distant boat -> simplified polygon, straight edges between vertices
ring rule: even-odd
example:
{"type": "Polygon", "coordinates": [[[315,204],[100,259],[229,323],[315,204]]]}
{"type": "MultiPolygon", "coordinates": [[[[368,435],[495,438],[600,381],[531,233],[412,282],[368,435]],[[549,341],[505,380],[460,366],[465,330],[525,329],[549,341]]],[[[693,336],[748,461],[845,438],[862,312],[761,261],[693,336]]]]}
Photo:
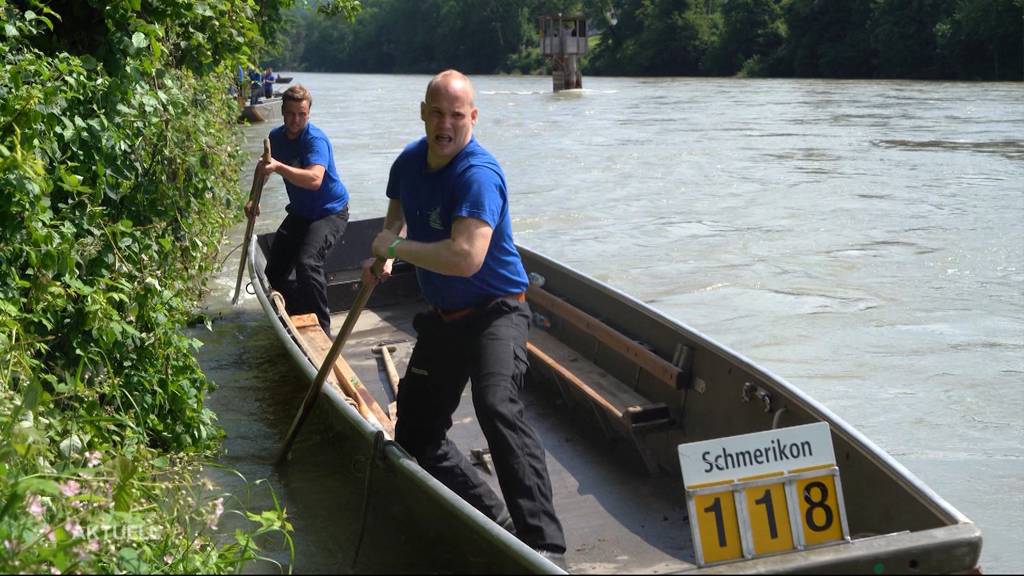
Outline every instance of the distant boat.
{"type": "Polygon", "coordinates": [[[282,77],[284,76],[278,76],[275,81],[277,83],[285,84],[289,83],[293,80],[293,76],[282,77]]]}
{"type": "Polygon", "coordinates": [[[260,123],[281,118],[281,107],[282,99],[278,97],[268,99],[264,99],[254,105],[245,105],[242,110],[239,120],[241,122],[247,121],[250,123],[260,123]]]}
{"type": "MultiPolygon", "coordinates": [[[[700,572],[693,548],[677,454],[677,444],[814,423],[828,423],[840,468],[851,539],[832,545],[806,547],[708,568],[706,572],[921,573],[977,573],[982,537],[978,527],[856,430],[803,392],[736,353],[622,293],[533,251],[518,247],[532,282],[526,296],[535,314],[528,347],[530,366],[524,404],[547,449],[555,500],[571,547],[564,558],[571,569],[607,573],[700,572]]],[[[331,451],[324,459],[344,458],[354,480],[344,493],[348,506],[335,521],[348,528],[345,537],[386,553],[357,555],[352,563],[353,572],[558,573],[559,569],[458,497],[424,470],[391,439],[394,423],[387,407],[395,397],[382,376],[394,367],[381,348],[391,345],[399,372],[406,367],[415,338],[412,315],[426,309],[411,264],[397,261],[390,279],[374,290],[321,393],[318,410],[332,424],[331,451]]],[[[275,332],[305,378],[294,387],[299,398],[313,380],[331,342],[313,315],[289,315],[263,273],[273,233],[253,238],[247,261],[254,291],[275,332]]],[[[361,261],[370,254],[370,243],[384,223],[378,219],[353,222],[324,265],[335,326],[340,326],[360,287],[361,261]]],[[[497,485],[470,398],[462,400],[449,433],[493,487],[497,485]]],[[[805,514],[794,500],[788,517],[802,518],[820,507],[831,525],[831,509],[804,492],[805,514]]],[[[821,522],[821,515],[811,516],[809,527],[821,522]]]]}

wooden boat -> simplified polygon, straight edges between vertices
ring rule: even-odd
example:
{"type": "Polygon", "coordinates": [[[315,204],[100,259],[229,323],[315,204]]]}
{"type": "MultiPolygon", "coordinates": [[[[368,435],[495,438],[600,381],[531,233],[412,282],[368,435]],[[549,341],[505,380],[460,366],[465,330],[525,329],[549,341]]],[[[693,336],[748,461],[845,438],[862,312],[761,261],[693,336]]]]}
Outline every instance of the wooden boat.
{"type": "Polygon", "coordinates": [[[244,105],[239,120],[251,123],[261,123],[282,118],[282,110],[281,112],[282,99],[276,94],[274,98],[262,99],[255,105],[244,105]]]}
{"type": "Polygon", "coordinates": [[[284,84],[288,84],[289,83],[293,80],[293,76],[278,76],[275,80],[276,83],[284,84]]]}
{"type": "MultiPolygon", "coordinates": [[[[531,367],[524,397],[529,419],[545,442],[557,509],[569,544],[565,559],[571,573],[756,572],[968,572],[977,570],[982,538],[979,528],[863,435],[795,387],[718,343],[613,289],[521,246],[525,268],[544,285],[531,285],[527,297],[535,313],[529,348],[531,367]],[[827,422],[838,463],[850,537],[839,543],[713,565],[698,566],[676,446],[683,443],[815,423],[827,422]]],[[[354,572],[556,573],[560,570],[467,504],[424,471],[390,437],[388,369],[373,348],[395,344],[394,361],[402,372],[415,342],[411,316],[424,308],[411,266],[396,261],[393,278],[377,286],[349,338],[315,409],[337,432],[337,456],[352,462],[353,484],[337,489],[353,498],[351,517],[339,519],[363,550],[388,550],[387,554],[354,553],[354,572]]],[[[276,333],[309,380],[296,387],[296,409],[330,343],[313,316],[288,316],[278,295],[273,295],[262,272],[272,234],[254,239],[249,266],[255,292],[276,333]]],[[[354,221],[326,263],[334,329],[339,329],[359,287],[359,267],[382,220],[354,221]]],[[[449,436],[480,465],[484,477],[501,493],[487,463],[486,444],[476,423],[470,398],[463,399],[449,436]]]]}

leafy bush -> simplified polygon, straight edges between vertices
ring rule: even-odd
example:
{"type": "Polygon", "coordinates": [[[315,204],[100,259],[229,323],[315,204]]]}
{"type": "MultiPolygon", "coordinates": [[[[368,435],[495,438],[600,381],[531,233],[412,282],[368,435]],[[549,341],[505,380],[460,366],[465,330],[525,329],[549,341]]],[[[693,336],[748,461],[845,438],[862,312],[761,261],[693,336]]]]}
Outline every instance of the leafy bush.
{"type": "MultiPolygon", "coordinates": [[[[69,23],[42,4],[28,11],[0,0],[0,435],[0,570],[7,572],[225,572],[256,556],[255,534],[291,531],[280,509],[248,517],[258,524],[253,533],[237,532],[234,543],[217,543],[212,533],[225,503],[194,484],[198,462],[216,448],[221,433],[203,402],[210,385],[192,355],[199,343],[182,332],[202,291],[225,228],[239,213],[241,199],[237,184],[241,160],[234,100],[227,95],[232,62],[218,63],[219,50],[240,50],[257,28],[217,32],[229,12],[215,14],[203,3],[163,2],[164,12],[147,21],[139,1],[72,3],[65,7],[79,18],[89,8],[104,19],[69,23]],[[104,31],[102,43],[90,35],[65,33],[78,25],[104,31]]],[[[247,9],[249,2],[223,3],[219,9],[247,9]]]]}

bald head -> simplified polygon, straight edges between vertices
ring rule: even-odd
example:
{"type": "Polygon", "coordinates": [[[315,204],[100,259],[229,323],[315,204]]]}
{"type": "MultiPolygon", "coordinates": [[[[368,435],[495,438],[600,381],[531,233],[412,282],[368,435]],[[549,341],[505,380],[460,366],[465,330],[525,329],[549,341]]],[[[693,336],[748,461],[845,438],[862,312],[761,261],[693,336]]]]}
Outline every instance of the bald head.
{"type": "Polygon", "coordinates": [[[470,106],[475,106],[475,90],[469,78],[457,70],[450,69],[439,73],[432,78],[428,84],[425,97],[425,102],[429,104],[433,98],[441,94],[450,93],[457,93],[464,96],[468,99],[470,106]]]}
{"type": "Polygon", "coordinates": [[[473,136],[472,131],[477,119],[478,112],[473,102],[475,96],[473,86],[466,76],[454,70],[447,70],[435,76],[428,85],[424,102],[421,103],[421,119],[424,121],[428,147],[427,162],[429,170],[437,170],[444,166],[462,150],[471,140],[473,136]]]}

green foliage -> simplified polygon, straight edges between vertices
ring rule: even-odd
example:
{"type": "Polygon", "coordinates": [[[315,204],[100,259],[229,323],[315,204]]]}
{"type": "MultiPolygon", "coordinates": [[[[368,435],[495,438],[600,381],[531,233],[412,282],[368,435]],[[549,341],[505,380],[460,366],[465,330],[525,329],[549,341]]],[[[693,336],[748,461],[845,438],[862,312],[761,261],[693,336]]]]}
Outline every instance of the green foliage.
{"type": "Polygon", "coordinates": [[[869,25],[873,0],[835,0],[825,3],[814,0],[791,0],[784,9],[788,32],[784,57],[792,67],[792,74],[801,77],[870,77],[876,56],[871,43],[869,25]]]}
{"type": "Polygon", "coordinates": [[[257,17],[261,41],[261,60],[280,69],[294,69],[287,54],[293,47],[293,42],[287,33],[298,19],[314,19],[327,22],[352,22],[363,8],[360,0],[302,0],[298,3],[294,0],[254,0],[258,6],[257,17]]]}
{"type": "Polygon", "coordinates": [[[948,0],[949,9],[943,12],[934,30],[942,76],[967,79],[1021,80],[1024,73],[1024,0],[948,0]]]}
{"type": "Polygon", "coordinates": [[[876,6],[870,27],[872,43],[878,50],[877,74],[882,77],[897,78],[937,78],[943,76],[943,68],[936,31],[944,14],[948,13],[949,0],[882,0],[876,6]]]}
{"type": "Polygon", "coordinates": [[[238,215],[241,199],[237,183],[241,160],[234,100],[227,95],[230,64],[252,44],[258,28],[235,22],[236,16],[253,14],[250,1],[205,3],[130,0],[15,4],[0,2],[0,431],[0,570],[7,572],[225,572],[257,554],[251,537],[269,530],[290,531],[281,510],[250,518],[253,527],[225,545],[216,543],[211,530],[225,500],[205,502],[193,485],[198,459],[216,448],[221,433],[203,400],[210,386],[193,356],[199,344],[182,330],[202,292],[226,226],[238,215]]]}
{"type": "Polygon", "coordinates": [[[449,66],[470,73],[508,72],[533,72],[547,64],[539,57],[537,46],[538,17],[543,14],[602,11],[611,4],[611,0],[563,1],[555,0],[425,0],[417,2],[406,0],[364,0],[361,10],[354,21],[297,11],[290,12],[290,22],[284,43],[274,53],[272,63],[281,68],[325,71],[434,73],[449,66]]]}
{"type": "Polygon", "coordinates": [[[722,31],[707,53],[704,63],[703,69],[713,74],[722,75],[733,75],[741,72],[745,75],[757,75],[764,65],[762,60],[771,58],[782,45],[784,38],[784,28],[782,24],[781,11],[778,0],[733,0],[722,5],[719,13],[722,21],[722,31]]]}
{"type": "Polygon", "coordinates": [[[615,3],[616,22],[605,30],[585,72],[589,73],[623,75],[695,75],[699,73],[701,59],[716,35],[718,26],[715,14],[706,11],[703,3],[689,0],[622,0],[615,3]]]}
{"type": "Polygon", "coordinates": [[[541,15],[582,13],[590,19],[590,30],[601,38],[583,62],[584,74],[647,75],[713,75],[920,78],[1021,79],[1024,72],[1024,0],[507,0],[500,2],[481,0],[365,0],[363,10],[353,23],[300,14],[287,26],[285,43],[274,59],[278,67],[324,71],[431,73],[450,66],[474,73],[539,72],[548,66],[537,53],[537,20],[541,15]]]}

